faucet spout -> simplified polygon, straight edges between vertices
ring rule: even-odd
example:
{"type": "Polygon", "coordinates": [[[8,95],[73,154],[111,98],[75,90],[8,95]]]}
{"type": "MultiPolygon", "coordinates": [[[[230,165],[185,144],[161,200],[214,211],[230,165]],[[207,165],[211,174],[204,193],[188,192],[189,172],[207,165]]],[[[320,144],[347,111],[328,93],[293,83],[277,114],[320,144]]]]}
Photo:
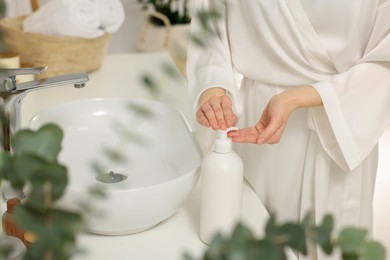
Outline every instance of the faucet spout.
{"type": "Polygon", "coordinates": [[[1,125],[0,138],[1,145],[0,149],[4,151],[11,152],[11,147],[10,143],[13,134],[21,128],[21,104],[24,97],[29,92],[41,89],[65,85],[72,85],[77,88],[84,87],[89,78],[87,73],[79,73],[56,76],[22,83],[16,83],[15,78],[16,75],[27,74],[24,72],[39,73],[45,70],[31,68],[33,69],[0,69],[0,121],[1,125]]]}
{"type": "Polygon", "coordinates": [[[80,86],[84,87],[86,82],[88,81],[88,74],[86,73],[76,73],[74,74],[70,74],[51,77],[38,80],[30,81],[16,84],[16,88],[13,91],[17,92],[22,91],[26,91],[35,89],[39,88],[40,89],[51,87],[66,85],[73,85],[77,88],[81,87],[80,86]]]}

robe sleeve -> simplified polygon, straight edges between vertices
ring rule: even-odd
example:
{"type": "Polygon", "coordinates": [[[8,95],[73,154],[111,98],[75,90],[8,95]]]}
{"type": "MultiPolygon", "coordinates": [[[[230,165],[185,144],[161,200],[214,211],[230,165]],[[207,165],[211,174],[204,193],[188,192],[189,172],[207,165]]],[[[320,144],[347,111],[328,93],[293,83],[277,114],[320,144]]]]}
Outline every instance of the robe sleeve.
{"type": "Polygon", "coordinates": [[[364,54],[360,61],[348,70],[339,74],[333,75],[323,81],[312,84],[319,93],[322,99],[324,108],[311,108],[309,114],[309,123],[317,133],[324,148],[332,159],[347,172],[351,171],[363,161],[378,142],[381,136],[390,123],[390,6],[390,1],[383,1],[379,7],[376,20],[373,28],[364,54]]]}
{"type": "Polygon", "coordinates": [[[191,25],[191,35],[200,38],[204,44],[203,47],[191,38],[188,48],[186,73],[189,91],[195,114],[198,109],[200,95],[207,89],[215,87],[220,87],[225,89],[227,93],[233,100],[234,107],[237,113],[240,113],[240,108],[238,94],[238,89],[236,83],[231,59],[230,50],[227,34],[225,17],[226,13],[226,5],[225,1],[215,0],[195,0],[192,20],[191,25]],[[219,10],[221,17],[210,20],[210,32],[205,33],[201,25],[202,22],[197,14],[200,12],[208,12],[211,10],[219,10]]]}

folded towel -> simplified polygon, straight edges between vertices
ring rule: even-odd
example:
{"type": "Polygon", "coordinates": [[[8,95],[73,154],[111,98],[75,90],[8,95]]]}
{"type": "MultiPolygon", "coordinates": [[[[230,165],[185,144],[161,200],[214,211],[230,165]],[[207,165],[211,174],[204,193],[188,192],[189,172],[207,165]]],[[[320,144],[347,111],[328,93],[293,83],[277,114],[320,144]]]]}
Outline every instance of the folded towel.
{"type": "Polygon", "coordinates": [[[96,4],[88,0],[50,0],[44,5],[25,19],[23,25],[24,32],[38,33],[54,35],[61,35],[86,38],[95,38],[105,34],[101,27],[102,21],[99,9],[96,4]]]}
{"type": "Polygon", "coordinates": [[[121,1],[119,0],[90,0],[97,4],[101,16],[102,22],[101,28],[103,28],[106,32],[110,32],[111,33],[117,31],[123,23],[125,19],[125,14],[123,6],[121,1]]]}

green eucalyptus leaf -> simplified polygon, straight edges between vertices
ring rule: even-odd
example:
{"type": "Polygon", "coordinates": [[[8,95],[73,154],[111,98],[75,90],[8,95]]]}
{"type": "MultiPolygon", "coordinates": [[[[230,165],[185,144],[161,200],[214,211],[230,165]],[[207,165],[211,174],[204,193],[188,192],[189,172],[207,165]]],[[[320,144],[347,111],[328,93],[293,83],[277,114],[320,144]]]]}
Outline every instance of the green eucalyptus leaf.
{"type": "Polygon", "coordinates": [[[74,234],[76,230],[77,231],[78,231],[83,227],[81,227],[83,219],[81,214],[77,212],[75,212],[59,209],[53,208],[55,209],[51,209],[50,213],[53,221],[55,223],[60,223],[61,228],[63,228],[64,233],[74,234]]]}
{"type": "Polygon", "coordinates": [[[272,214],[267,222],[265,229],[266,236],[268,237],[272,236],[277,235],[278,229],[276,222],[276,218],[275,215],[272,214]]]}
{"type": "Polygon", "coordinates": [[[193,255],[190,255],[190,254],[186,252],[187,253],[184,253],[182,258],[184,259],[182,260],[193,260],[195,259],[191,256],[193,255]]]}
{"type": "Polygon", "coordinates": [[[314,240],[317,244],[321,246],[322,250],[327,254],[330,255],[333,251],[333,246],[334,248],[331,238],[332,232],[334,224],[334,221],[331,215],[326,215],[323,220],[320,226],[316,227],[315,226],[312,230],[314,234],[314,240]]]}
{"type": "Polygon", "coordinates": [[[262,240],[256,240],[252,242],[250,247],[248,249],[248,259],[265,259],[264,256],[264,255],[267,250],[267,244],[262,240]]]}
{"type": "Polygon", "coordinates": [[[141,79],[143,86],[145,86],[149,92],[152,96],[158,96],[160,93],[160,89],[158,84],[156,80],[153,76],[145,74],[146,75],[143,75],[141,79]]]}
{"type": "Polygon", "coordinates": [[[111,162],[116,163],[122,163],[126,161],[126,156],[124,156],[122,152],[116,149],[108,147],[104,147],[103,152],[102,152],[111,162]]]}
{"type": "Polygon", "coordinates": [[[25,183],[30,179],[34,172],[39,170],[40,168],[45,166],[46,162],[42,158],[37,156],[33,154],[25,153],[15,154],[11,156],[13,157],[8,158],[8,166],[4,173],[6,179],[10,181],[13,187],[18,189],[22,189],[25,183]]]}
{"type": "MultiPolygon", "coordinates": [[[[128,103],[127,106],[128,109],[136,115],[142,118],[151,118],[155,117],[155,115],[153,111],[148,107],[145,105],[133,103],[128,103]]],[[[127,129],[125,128],[128,128],[124,126],[123,128],[127,129]]]]}
{"type": "Polygon", "coordinates": [[[289,239],[284,243],[293,249],[297,250],[302,253],[302,254],[307,255],[307,251],[306,240],[305,231],[303,227],[301,225],[292,223],[287,223],[283,225],[282,225],[279,230],[280,234],[285,236],[289,239]]]}
{"type": "Polygon", "coordinates": [[[48,199],[53,202],[60,198],[63,194],[68,183],[67,172],[66,168],[64,166],[52,163],[54,164],[48,164],[40,168],[39,171],[35,171],[31,177],[31,180],[30,180],[32,188],[30,193],[27,199],[26,204],[39,209],[43,210],[47,207],[48,199]],[[48,183],[50,185],[49,196],[45,193],[45,188],[48,183]]]}
{"type": "Polygon", "coordinates": [[[224,244],[226,243],[221,233],[217,233],[217,234],[213,236],[210,246],[208,248],[205,253],[205,259],[219,259],[217,258],[223,255],[224,244]]]}
{"type": "Polygon", "coordinates": [[[243,225],[242,223],[238,223],[235,227],[232,234],[231,239],[231,241],[234,245],[238,245],[247,244],[254,240],[254,236],[251,230],[243,225]]]}
{"type": "Polygon", "coordinates": [[[33,260],[44,259],[44,256],[46,251],[51,249],[47,242],[50,239],[46,238],[50,235],[45,232],[41,232],[37,238],[37,239],[28,249],[26,253],[23,258],[23,260],[33,260]]]}
{"type": "Polygon", "coordinates": [[[366,242],[363,247],[362,253],[361,255],[363,260],[385,260],[386,258],[386,251],[384,247],[379,243],[375,241],[369,241],[371,242],[366,242]]]}
{"type": "Polygon", "coordinates": [[[43,219],[41,214],[32,208],[26,205],[21,205],[17,207],[16,206],[14,213],[14,217],[16,222],[23,230],[30,231],[37,234],[43,232],[44,228],[44,219],[43,219]]]}
{"type": "Polygon", "coordinates": [[[197,15],[202,29],[204,33],[206,33],[211,36],[215,36],[215,32],[213,29],[213,23],[218,20],[221,16],[221,14],[219,11],[215,10],[210,10],[212,11],[200,11],[195,15],[197,15]]]}
{"type": "Polygon", "coordinates": [[[47,250],[51,251],[53,255],[53,259],[69,259],[70,257],[76,250],[75,244],[77,232],[81,230],[82,219],[80,214],[56,209],[52,209],[41,212],[29,206],[20,206],[15,211],[15,217],[17,222],[23,229],[31,231],[37,236],[37,240],[29,249],[25,259],[44,259],[44,255],[47,250]]]}
{"type": "Polygon", "coordinates": [[[345,260],[359,260],[359,257],[357,253],[342,253],[342,259],[345,260]]]}
{"type": "Polygon", "coordinates": [[[227,255],[226,259],[229,260],[248,260],[248,250],[246,250],[246,248],[239,247],[237,248],[235,247],[227,253],[227,255]]]}
{"type": "Polygon", "coordinates": [[[227,241],[223,250],[226,252],[226,259],[233,260],[241,260],[250,259],[249,257],[250,249],[254,241],[254,236],[250,229],[249,229],[239,222],[235,227],[231,236],[227,241]]]}
{"type": "Polygon", "coordinates": [[[37,234],[37,241],[30,247],[28,251],[31,251],[25,259],[45,259],[46,252],[49,252],[53,255],[51,259],[66,260],[70,259],[75,247],[75,239],[73,236],[69,236],[69,233],[66,234],[62,233],[64,229],[60,225],[56,224],[45,227],[44,231],[37,234]]]}
{"type": "Polygon", "coordinates": [[[63,136],[63,132],[57,125],[53,124],[46,124],[36,131],[35,132],[29,129],[20,130],[14,135],[11,142],[12,148],[14,154],[27,153],[31,153],[40,156],[46,160],[51,161],[56,161],[58,155],[61,149],[61,143],[63,136]]]}
{"type": "Polygon", "coordinates": [[[287,260],[287,257],[283,246],[279,244],[277,244],[272,241],[268,239],[264,239],[256,242],[256,246],[257,250],[255,259],[279,260],[287,260]]]}
{"type": "Polygon", "coordinates": [[[305,216],[303,220],[302,219],[302,224],[305,229],[309,228],[310,225],[312,221],[311,222],[312,215],[309,211],[305,216]]]}
{"type": "Polygon", "coordinates": [[[324,217],[321,227],[322,225],[323,229],[330,233],[331,233],[334,225],[334,221],[332,216],[331,215],[327,215],[324,217]]]}
{"type": "Polygon", "coordinates": [[[166,62],[167,63],[163,63],[161,69],[163,72],[171,78],[174,79],[181,79],[182,77],[178,71],[175,65],[174,65],[170,63],[166,62]]]}
{"type": "Polygon", "coordinates": [[[341,231],[337,242],[343,252],[347,253],[354,253],[360,248],[364,245],[365,239],[367,235],[367,230],[352,227],[348,227],[346,228],[345,228],[341,231]]]}
{"type": "Polygon", "coordinates": [[[98,185],[88,186],[88,191],[91,196],[97,199],[103,199],[107,197],[107,195],[106,191],[102,186],[98,185]]]}
{"type": "Polygon", "coordinates": [[[200,37],[196,35],[191,35],[191,41],[193,42],[200,47],[205,48],[206,46],[206,44],[202,38],[203,37],[200,37]]]}

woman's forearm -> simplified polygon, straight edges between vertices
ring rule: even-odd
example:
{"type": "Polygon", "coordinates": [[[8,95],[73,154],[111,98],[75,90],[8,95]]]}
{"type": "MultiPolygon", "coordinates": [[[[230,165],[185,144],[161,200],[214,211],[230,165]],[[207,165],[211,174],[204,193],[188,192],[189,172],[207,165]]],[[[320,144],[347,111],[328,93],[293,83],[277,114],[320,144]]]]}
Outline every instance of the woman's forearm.
{"type": "Polygon", "coordinates": [[[291,111],[292,111],[299,108],[304,108],[311,107],[322,106],[322,101],[320,96],[316,89],[312,86],[308,85],[303,87],[293,88],[285,91],[277,95],[278,97],[283,99],[288,105],[291,109],[291,111]]]}

